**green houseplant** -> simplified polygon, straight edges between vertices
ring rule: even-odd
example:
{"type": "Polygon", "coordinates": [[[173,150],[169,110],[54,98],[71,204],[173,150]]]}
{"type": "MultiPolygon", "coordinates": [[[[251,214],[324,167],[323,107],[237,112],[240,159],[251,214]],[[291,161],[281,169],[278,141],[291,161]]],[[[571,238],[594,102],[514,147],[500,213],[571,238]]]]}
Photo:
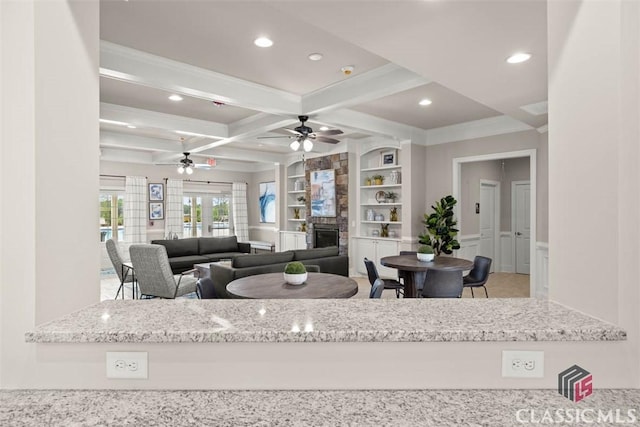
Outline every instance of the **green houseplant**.
{"type": "Polygon", "coordinates": [[[422,221],[426,228],[426,233],[419,236],[419,243],[431,246],[436,256],[443,254],[450,254],[455,250],[459,249],[461,244],[455,239],[459,230],[456,228],[457,222],[454,216],[453,209],[457,202],[453,196],[449,195],[442,198],[431,208],[435,211],[429,215],[424,214],[424,220],[422,221]]]}
{"type": "Polygon", "coordinates": [[[423,245],[418,248],[417,253],[417,258],[421,261],[431,261],[433,260],[435,256],[433,248],[429,245],[423,245]]]}
{"type": "Polygon", "coordinates": [[[295,261],[286,264],[284,271],[284,279],[286,283],[293,285],[299,285],[304,283],[307,279],[308,275],[305,266],[301,262],[295,261]]]}

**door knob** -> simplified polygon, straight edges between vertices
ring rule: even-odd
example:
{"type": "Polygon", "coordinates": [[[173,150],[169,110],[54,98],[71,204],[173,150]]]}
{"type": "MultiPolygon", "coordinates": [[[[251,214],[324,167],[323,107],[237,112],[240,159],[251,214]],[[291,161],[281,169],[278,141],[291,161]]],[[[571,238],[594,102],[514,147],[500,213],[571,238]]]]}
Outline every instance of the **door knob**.
{"type": "Polygon", "coordinates": [[[523,234],[520,232],[516,232],[517,237],[518,236],[521,236],[523,234]]]}

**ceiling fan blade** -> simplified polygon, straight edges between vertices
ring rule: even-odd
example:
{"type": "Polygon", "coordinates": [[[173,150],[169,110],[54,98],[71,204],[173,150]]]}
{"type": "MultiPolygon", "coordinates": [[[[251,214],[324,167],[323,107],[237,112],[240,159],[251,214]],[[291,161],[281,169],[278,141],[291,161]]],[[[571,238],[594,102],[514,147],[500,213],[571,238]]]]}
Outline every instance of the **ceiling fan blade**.
{"type": "Polygon", "coordinates": [[[314,138],[313,139],[319,142],[329,143],[332,144],[336,144],[340,142],[339,140],[322,136],[317,136],[314,138]]]}
{"type": "Polygon", "coordinates": [[[287,131],[297,136],[301,135],[301,133],[297,131],[292,129],[284,128],[283,130],[287,131]]]}
{"type": "Polygon", "coordinates": [[[198,169],[202,169],[206,170],[211,169],[212,166],[208,164],[204,164],[197,163],[192,165],[192,167],[194,167],[198,169]]]}
{"type": "Polygon", "coordinates": [[[320,131],[314,132],[318,135],[322,135],[326,136],[333,135],[338,135],[343,133],[344,132],[338,129],[331,129],[329,130],[324,131],[320,131]]]}
{"type": "Polygon", "coordinates": [[[287,138],[289,139],[294,137],[292,136],[285,135],[281,136],[267,136],[257,137],[257,139],[264,139],[281,138],[287,138]]]}

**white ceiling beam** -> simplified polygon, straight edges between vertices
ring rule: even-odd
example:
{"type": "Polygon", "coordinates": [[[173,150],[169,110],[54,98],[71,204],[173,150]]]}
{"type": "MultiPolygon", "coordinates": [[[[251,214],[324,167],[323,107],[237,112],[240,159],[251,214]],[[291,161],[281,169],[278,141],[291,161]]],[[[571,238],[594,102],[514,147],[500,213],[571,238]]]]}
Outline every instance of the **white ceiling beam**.
{"type": "Polygon", "coordinates": [[[484,137],[534,129],[532,127],[507,115],[488,118],[458,124],[426,130],[426,145],[433,145],[484,137]]]}
{"type": "Polygon", "coordinates": [[[218,141],[202,140],[190,142],[188,147],[191,152],[199,152],[221,146],[232,142],[253,139],[257,136],[262,135],[277,129],[297,123],[296,119],[264,113],[260,113],[246,118],[230,124],[229,127],[229,137],[218,141]]]}
{"type": "MultiPolygon", "coordinates": [[[[229,135],[227,125],[203,120],[173,115],[119,105],[104,103],[100,103],[100,118],[124,122],[134,125],[140,128],[144,127],[158,129],[163,129],[171,131],[185,131],[197,133],[217,138],[225,138],[229,135]]],[[[176,134],[176,141],[180,138],[180,134],[176,134]]]]}
{"type": "Polygon", "coordinates": [[[397,65],[389,63],[383,66],[336,83],[308,94],[302,96],[302,111],[306,114],[312,114],[350,107],[430,83],[429,80],[397,65]]]}
{"type": "Polygon", "coordinates": [[[399,140],[409,139],[413,140],[418,139],[422,139],[425,131],[415,127],[384,119],[364,113],[359,112],[352,110],[345,109],[338,111],[332,111],[314,116],[314,121],[325,123],[330,123],[336,127],[344,126],[349,128],[356,129],[366,132],[389,136],[399,140]]]}
{"type": "Polygon", "coordinates": [[[153,163],[152,153],[140,151],[134,151],[130,149],[106,148],[101,148],[100,161],[108,161],[130,163],[148,164],[153,163]]]}
{"type": "Polygon", "coordinates": [[[177,141],[171,141],[153,138],[100,130],[100,147],[113,148],[121,148],[125,149],[138,150],[171,152],[175,152],[179,147],[177,141]]]}
{"type": "Polygon", "coordinates": [[[213,100],[227,104],[277,114],[299,114],[301,101],[300,96],[258,84],[211,71],[105,41],[100,41],[100,75],[168,91],[208,100],[213,100]]]}

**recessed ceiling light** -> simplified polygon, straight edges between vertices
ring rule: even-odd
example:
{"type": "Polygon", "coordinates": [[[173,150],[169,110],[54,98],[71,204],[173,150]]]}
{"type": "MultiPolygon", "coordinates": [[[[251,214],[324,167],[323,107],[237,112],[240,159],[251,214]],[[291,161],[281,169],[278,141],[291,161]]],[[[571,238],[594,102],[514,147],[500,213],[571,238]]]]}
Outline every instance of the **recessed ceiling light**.
{"type": "Polygon", "coordinates": [[[265,48],[266,47],[270,47],[273,45],[273,41],[266,37],[260,37],[256,39],[255,38],[254,43],[256,46],[265,48]]]}
{"type": "Polygon", "coordinates": [[[173,94],[169,96],[169,99],[173,101],[182,101],[183,99],[180,95],[174,94],[173,94]]]}
{"type": "Polygon", "coordinates": [[[532,55],[528,53],[519,52],[512,55],[507,58],[506,61],[511,64],[521,63],[526,61],[530,59],[532,55]]]}
{"type": "Polygon", "coordinates": [[[137,127],[133,125],[127,125],[128,128],[132,129],[136,129],[137,127]]]}
{"type": "Polygon", "coordinates": [[[432,101],[429,99],[426,98],[421,100],[420,99],[419,104],[421,106],[427,106],[432,104],[432,101]]]}
{"type": "Polygon", "coordinates": [[[326,131],[330,129],[326,126],[322,126],[318,129],[321,131],[326,131]]]}
{"type": "Polygon", "coordinates": [[[318,61],[322,59],[323,57],[324,56],[320,53],[312,53],[308,55],[308,59],[314,61],[318,61]]]}

